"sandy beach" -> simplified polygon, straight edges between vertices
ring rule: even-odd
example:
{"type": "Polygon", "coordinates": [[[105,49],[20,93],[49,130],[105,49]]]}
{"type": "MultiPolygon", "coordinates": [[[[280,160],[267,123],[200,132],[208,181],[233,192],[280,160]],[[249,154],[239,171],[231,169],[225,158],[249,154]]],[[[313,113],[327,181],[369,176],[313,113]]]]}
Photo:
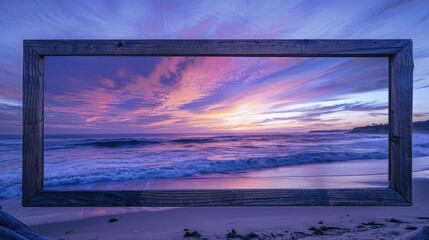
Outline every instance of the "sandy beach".
{"type": "Polygon", "coordinates": [[[418,227],[429,225],[429,205],[427,201],[429,197],[429,178],[414,178],[414,203],[412,207],[222,207],[180,208],[163,211],[146,211],[137,213],[119,214],[84,219],[32,226],[35,230],[52,237],[60,239],[182,239],[186,229],[197,232],[207,239],[226,239],[228,232],[232,229],[243,235],[254,233],[266,239],[294,239],[291,237],[310,239],[394,239],[411,231],[418,227]],[[324,229],[324,225],[328,230],[322,231],[323,235],[317,235],[318,231],[310,228],[324,229]],[[118,222],[108,222],[112,218],[116,218],[118,222]]]}
{"type": "MultiPolygon", "coordinates": [[[[422,226],[429,226],[429,176],[428,157],[414,158],[413,188],[414,202],[412,207],[209,207],[187,208],[36,208],[21,208],[16,198],[1,202],[4,209],[36,230],[55,239],[183,239],[187,234],[189,239],[224,239],[234,236],[238,239],[252,236],[256,239],[295,239],[299,238],[316,239],[394,239],[422,226]]],[[[365,160],[365,165],[371,174],[361,176],[356,164],[362,165],[363,161],[351,161],[347,163],[342,163],[344,171],[339,172],[337,167],[316,180],[324,187],[335,187],[333,183],[346,177],[362,183],[364,187],[372,182],[374,186],[380,185],[379,180],[386,176],[380,167],[385,165],[384,161],[378,160],[365,160]]],[[[307,164],[278,169],[279,172],[294,172],[297,177],[302,173],[316,168],[331,169],[328,164],[307,164]]],[[[290,181],[297,183],[305,188],[303,178],[296,178],[292,177],[290,181]]],[[[265,175],[264,171],[258,174],[265,175]]]]}

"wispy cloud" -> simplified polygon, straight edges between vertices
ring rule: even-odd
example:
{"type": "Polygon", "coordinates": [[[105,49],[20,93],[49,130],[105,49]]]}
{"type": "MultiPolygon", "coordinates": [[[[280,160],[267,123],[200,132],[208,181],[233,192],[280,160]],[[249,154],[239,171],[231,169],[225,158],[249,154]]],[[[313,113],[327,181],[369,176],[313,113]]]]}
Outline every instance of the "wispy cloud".
{"type": "MultiPolygon", "coordinates": [[[[423,120],[429,111],[429,106],[425,104],[429,80],[429,48],[427,44],[429,38],[428,17],[429,2],[425,0],[397,1],[373,1],[369,0],[355,1],[315,1],[311,0],[293,1],[269,1],[263,2],[233,1],[123,1],[116,3],[109,1],[38,1],[27,0],[9,2],[0,8],[0,56],[0,96],[9,101],[21,101],[22,39],[207,39],[235,38],[240,39],[305,39],[310,38],[337,39],[388,38],[413,38],[415,65],[414,75],[419,81],[414,92],[414,110],[416,120],[423,120]]],[[[165,86],[147,80],[160,78],[147,76],[149,72],[154,73],[153,65],[141,72],[132,60],[122,72],[112,73],[97,81],[87,81],[83,83],[75,79],[61,79],[57,84],[66,80],[73,93],[61,92],[54,83],[50,90],[74,100],[46,99],[52,103],[56,102],[58,108],[80,103],[80,109],[86,108],[104,112],[112,120],[116,115],[108,111],[116,106],[124,111],[118,111],[117,121],[123,120],[126,108],[122,106],[129,104],[133,105],[133,100],[143,97],[136,89],[150,89],[138,110],[154,115],[150,109],[169,111],[173,109],[184,111],[201,107],[212,108],[217,105],[220,110],[226,102],[218,103],[211,96],[218,91],[227,91],[235,86],[219,79],[229,71],[217,73],[217,80],[210,85],[200,86],[196,78],[183,81],[175,81],[190,73],[197,74],[197,70],[188,69],[179,76],[165,74],[160,80],[165,86]],[[82,101],[94,91],[94,102],[90,103],[82,101]],[[86,88],[80,95],[73,89],[81,89],[82,83],[86,88]],[[174,85],[174,89],[167,84],[174,85]],[[188,89],[188,94],[183,90],[188,89]]],[[[316,95],[295,89],[291,94],[295,102],[303,102],[305,98],[323,102],[329,93],[338,98],[342,95],[365,91],[375,91],[386,86],[385,78],[377,75],[367,75],[375,81],[363,83],[354,77],[347,78],[347,73],[342,73],[343,79],[334,80],[337,76],[322,75],[311,83],[305,83],[312,92],[319,92],[319,100],[316,95]],[[339,89],[348,89],[348,93],[339,89]]],[[[253,77],[264,73],[242,71],[238,77],[242,78],[247,74],[253,77]]],[[[359,72],[365,74],[359,67],[350,66],[346,68],[350,73],[359,72]]],[[[67,115],[67,109],[78,110],[77,104],[75,108],[63,109],[62,114],[70,119],[80,118],[67,115]]],[[[1,124],[0,131],[9,131],[9,127],[1,124]]],[[[95,113],[87,112],[84,119],[93,117],[95,113]]],[[[16,122],[21,122],[21,117],[19,113],[15,117],[16,122]]],[[[0,120],[7,116],[0,110],[0,120]]],[[[197,69],[206,69],[203,62],[197,69]]],[[[134,121],[141,121],[141,117],[136,117],[134,121]]],[[[258,66],[253,69],[265,69],[258,66]]],[[[364,68],[371,68],[371,63],[364,68]]],[[[175,64],[165,63],[171,67],[175,64]]],[[[293,72],[292,66],[289,71],[293,72]]]]}
{"type": "Polygon", "coordinates": [[[386,111],[387,91],[387,60],[380,58],[279,58],[267,57],[261,58],[247,57],[131,57],[115,58],[51,57],[47,59],[46,76],[46,125],[48,130],[51,123],[58,128],[62,126],[99,130],[104,129],[118,129],[131,132],[182,131],[200,132],[223,131],[285,131],[298,128],[307,129],[317,127],[322,121],[325,125],[342,123],[346,127],[350,127],[349,122],[361,123],[340,114],[353,112],[379,122],[385,121],[385,116],[367,114],[377,111],[386,111]],[[386,98],[368,97],[368,93],[380,91],[376,96],[384,94],[386,98]],[[63,69],[56,66],[68,66],[63,69]],[[131,61],[134,65],[129,67],[131,61]]]}

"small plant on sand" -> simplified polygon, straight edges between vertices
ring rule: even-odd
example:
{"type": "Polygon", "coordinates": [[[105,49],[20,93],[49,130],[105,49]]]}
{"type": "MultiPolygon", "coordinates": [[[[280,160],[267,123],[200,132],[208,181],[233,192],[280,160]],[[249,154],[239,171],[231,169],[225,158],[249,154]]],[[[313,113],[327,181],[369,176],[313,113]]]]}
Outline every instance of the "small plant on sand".
{"type": "Polygon", "coordinates": [[[417,227],[413,226],[408,226],[404,228],[407,230],[411,230],[412,231],[417,230],[417,227]]]}
{"type": "Polygon", "coordinates": [[[406,223],[403,221],[398,219],[392,218],[388,219],[385,219],[385,221],[393,223],[399,223],[397,224],[406,223]]]}
{"type": "Polygon", "coordinates": [[[227,233],[226,238],[229,239],[235,239],[248,240],[261,239],[261,237],[257,234],[253,232],[244,235],[238,234],[236,230],[234,229],[232,229],[227,233]]]}
{"type": "Polygon", "coordinates": [[[253,232],[250,233],[245,235],[243,239],[245,240],[256,239],[260,239],[259,235],[253,232]]]}
{"type": "Polygon", "coordinates": [[[227,233],[226,238],[238,238],[238,235],[235,229],[232,229],[227,233]]]}
{"type": "Polygon", "coordinates": [[[369,226],[371,226],[373,228],[381,228],[386,226],[386,225],[381,223],[377,223],[373,221],[366,223],[362,223],[362,225],[369,226]]]}
{"type": "Polygon", "coordinates": [[[187,229],[184,229],[185,233],[184,231],[183,237],[186,238],[190,237],[193,238],[201,238],[202,236],[199,232],[195,231],[192,231],[192,232],[187,229]]]}
{"type": "Polygon", "coordinates": [[[312,235],[316,235],[320,236],[325,234],[323,230],[321,228],[313,227],[315,226],[311,227],[310,226],[309,230],[312,231],[312,235]]]}
{"type": "Polygon", "coordinates": [[[312,235],[323,236],[321,235],[326,235],[326,232],[329,231],[334,231],[338,233],[339,232],[346,232],[351,230],[349,228],[333,227],[326,226],[322,226],[318,228],[313,226],[314,227],[310,227],[309,230],[312,231],[312,235]]]}

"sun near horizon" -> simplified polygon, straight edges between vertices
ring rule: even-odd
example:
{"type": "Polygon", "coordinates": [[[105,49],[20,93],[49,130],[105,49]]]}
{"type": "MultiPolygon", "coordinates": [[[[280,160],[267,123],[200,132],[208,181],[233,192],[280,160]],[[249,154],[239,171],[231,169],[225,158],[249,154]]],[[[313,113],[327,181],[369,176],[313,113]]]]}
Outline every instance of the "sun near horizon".
{"type": "Polygon", "coordinates": [[[276,133],[307,132],[312,130],[349,129],[374,123],[379,124],[387,122],[388,74],[387,58],[361,58],[247,57],[63,57],[46,57],[45,66],[45,132],[49,134],[76,133],[245,133],[276,133]]]}

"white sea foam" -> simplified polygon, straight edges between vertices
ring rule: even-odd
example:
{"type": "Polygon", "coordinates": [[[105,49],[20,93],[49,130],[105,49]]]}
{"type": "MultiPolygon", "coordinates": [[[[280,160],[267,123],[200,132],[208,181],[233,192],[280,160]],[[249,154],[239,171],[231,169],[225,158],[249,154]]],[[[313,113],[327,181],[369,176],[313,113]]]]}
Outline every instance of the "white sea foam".
{"type": "MultiPolygon", "coordinates": [[[[48,136],[45,141],[45,183],[46,187],[73,184],[82,184],[98,182],[121,181],[140,179],[154,179],[177,178],[224,172],[251,171],[257,169],[265,169],[291,165],[321,162],[374,159],[387,159],[387,135],[329,133],[321,134],[253,135],[239,135],[217,136],[211,135],[189,136],[168,135],[138,136],[48,136]]],[[[4,174],[0,175],[0,198],[10,198],[21,194],[21,154],[20,139],[15,137],[10,139],[4,138],[0,139],[0,161],[2,165],[4,174]]],[[[414,134],[413,139],[413,157],[429,156],[429,134],[414,134]]]]}

